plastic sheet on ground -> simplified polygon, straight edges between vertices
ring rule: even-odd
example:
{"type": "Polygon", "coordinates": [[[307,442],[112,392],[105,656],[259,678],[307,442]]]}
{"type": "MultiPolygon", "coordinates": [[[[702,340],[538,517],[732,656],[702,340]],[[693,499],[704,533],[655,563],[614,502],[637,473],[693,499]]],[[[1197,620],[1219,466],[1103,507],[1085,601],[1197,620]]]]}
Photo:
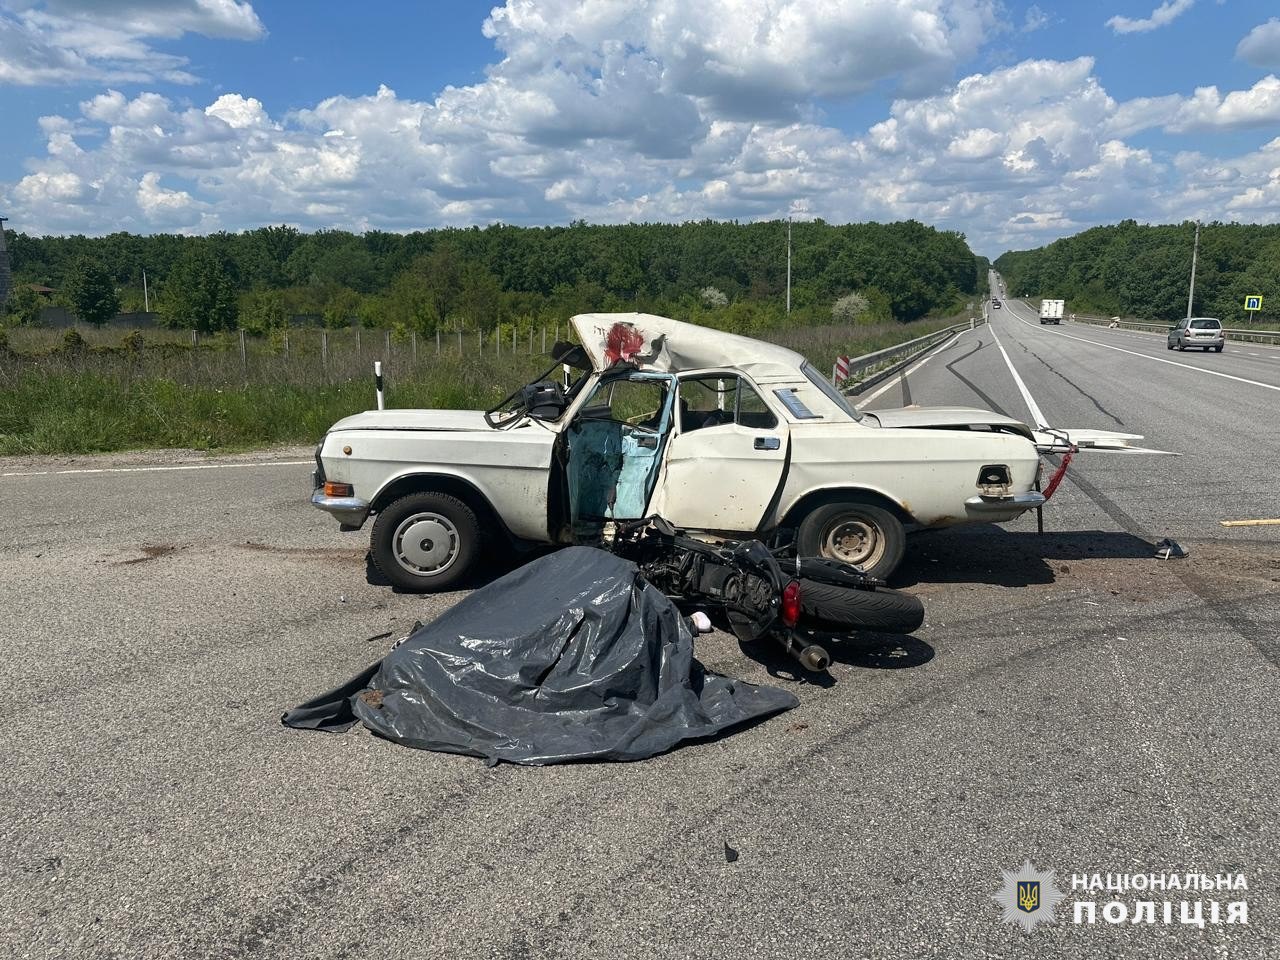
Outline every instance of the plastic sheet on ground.
{"type": "Polygon", "coordinates": [[[380,661],[341,686],[286,713],[282,721],[289,726],[339,732],[359,721],[377,734],[408,746],[528,765],[580,760],[639,760],[667,751],[685,741],[715,736],[734,727],[790,708],[798,701],[787,691],[742,682],[707,672],[693,656],[693,635],[675,605],[641,577],[634,564],[592,547],[571,547],[543,557],[470,594],[438,619],[418,629],[380,661]]]}

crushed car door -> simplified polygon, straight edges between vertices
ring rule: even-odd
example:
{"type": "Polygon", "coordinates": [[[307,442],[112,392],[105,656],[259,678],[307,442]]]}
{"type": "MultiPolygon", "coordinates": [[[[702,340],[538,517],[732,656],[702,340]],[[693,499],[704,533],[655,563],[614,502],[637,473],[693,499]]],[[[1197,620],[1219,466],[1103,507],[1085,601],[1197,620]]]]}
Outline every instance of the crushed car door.
{"type": "Polygon", "coordinates": [[[680,377],[677,432],[668,444],[666,474],[662,489],[654,498],[653,509],[677,526],[701,530],[736,532],[754,531],[760,527],[782,481],[787,461],[789,440],[787,428],[748,380],[733,374],[702,374],[680,377]]]}
{"type": "Polygon", "coordinates": [[[675,391],[675,378],[668,374],[630,372],[614,377],[603,377],[586,399],[566,432],[568,497],[573,534],[577,539],[590,538],[605,520],[644,518],[655,486],[671,426],[675,391]]]}

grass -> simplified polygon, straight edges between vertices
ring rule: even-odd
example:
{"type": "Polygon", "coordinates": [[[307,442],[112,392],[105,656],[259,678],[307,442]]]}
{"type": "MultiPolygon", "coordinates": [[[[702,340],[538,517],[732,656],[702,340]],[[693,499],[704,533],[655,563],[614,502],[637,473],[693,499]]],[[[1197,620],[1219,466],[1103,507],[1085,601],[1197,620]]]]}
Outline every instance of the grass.
{"type": "MultiPolygon", "coordinates": [[[[189,335],[144,334],[145,348],[132,352],[119,349],[122,332],[93,331],[81,350],[61,351],[62,334],[54,331],[9,331],[8,350],[0,349],[0,455],[81,453],[171,447],[229,451],[284,443],[313,443],[339,418],[373,406],[372,361],[383,359],[388,406],[467,409],[489,407],[551,364],[536,336],[531,354],[527,337],[513,355],[508,344],[498,356],[489,342],[481,354],[474,334],[464,337],[461,357],[456,338],[442,340],[438,356],[435,341],[391,342],[378,331],[365,331],[357,347],[354,331],[331,331],[322,347],[320,331],[293,331],[287,349],[280,340],[248,339],[242,356],[238,337],[209,338],[192,350],[189,335]]],[[[932,332],[957,321],[950,318],[866,327],[813,327],[758,334],[804,354],[820,369],[828,372],[837,354],[861,355],[932,332]]]]}

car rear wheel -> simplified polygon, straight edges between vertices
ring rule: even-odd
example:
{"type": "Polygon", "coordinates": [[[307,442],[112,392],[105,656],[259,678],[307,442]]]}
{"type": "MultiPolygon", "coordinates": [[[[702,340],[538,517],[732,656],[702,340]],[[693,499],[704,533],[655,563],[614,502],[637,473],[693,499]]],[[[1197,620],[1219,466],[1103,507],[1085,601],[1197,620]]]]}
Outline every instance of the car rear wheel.
{"type": "Polygon", "coordinates": [[[1213,348],[1215,352],[1219,352],[1219,353],[1223,351],[1223,345],[1218,345],[1213,348]]]}
{"type": "Polygon", "coordinates": [[[424,492],[403,496],[379,513],[372,532],[371,549],[376,566],[395,586],[417,592],[448,590],[460,583],[470,572],[480,554],[480,528],[474,512],[463,501],[444,493],[424,492]]]}
{"type": "Polygon", "coordinates": [[[817,556],[850,564],[869,576],[881,579],[887,578],[900,563],[905,551],[905,531],[899,519],[884,508],[863,502],[850,501],[823,505],[810,512],[801,523],[797,532],[797,549],[802,556],[817,556]]]}

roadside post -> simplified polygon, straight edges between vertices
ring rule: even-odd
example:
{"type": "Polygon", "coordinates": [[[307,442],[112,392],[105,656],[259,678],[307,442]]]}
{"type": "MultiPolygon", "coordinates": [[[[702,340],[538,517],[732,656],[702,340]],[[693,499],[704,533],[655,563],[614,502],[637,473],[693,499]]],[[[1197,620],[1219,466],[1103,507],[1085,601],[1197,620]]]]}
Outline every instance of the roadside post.
{"type": "Polygon", "coordinates": [[[836,358],[833,368],[832,383],[837,386],[849,378],[849,357],[846,355],[841,355],[836,358]]]}
{"type": "Polygon", "coordinates": [[[1251,325],[1255,322],[1255,313],[1261,309],[1263,298],[1261,295],[1250,295],[1245,297],[1244,308],[1249,315],[1247,322],[1251,325]]]}

